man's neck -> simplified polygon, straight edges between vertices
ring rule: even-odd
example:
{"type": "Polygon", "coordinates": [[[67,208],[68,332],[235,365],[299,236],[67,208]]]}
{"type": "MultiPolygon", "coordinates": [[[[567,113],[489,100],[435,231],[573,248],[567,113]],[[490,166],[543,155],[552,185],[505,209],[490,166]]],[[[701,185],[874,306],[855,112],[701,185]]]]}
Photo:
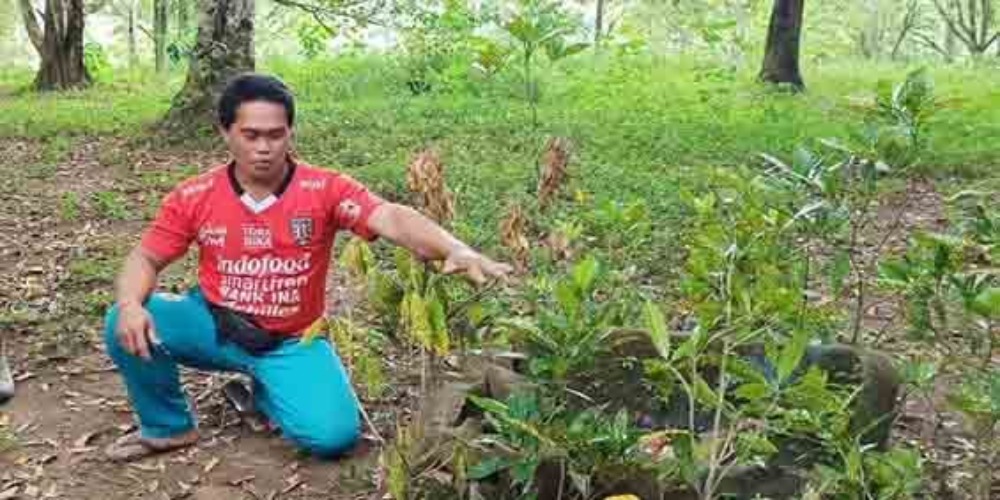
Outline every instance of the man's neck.
{"type": "Polygon", "coordinates": [[[264,179],[254,178],[241,174],[242,169],[237,168],[234,173],[237,181],[246,194],[255,200],[259,201],[277,192],[288,174],[289,168],[289,164],[286,158],[279,173],[269,179],[264,179]]]}

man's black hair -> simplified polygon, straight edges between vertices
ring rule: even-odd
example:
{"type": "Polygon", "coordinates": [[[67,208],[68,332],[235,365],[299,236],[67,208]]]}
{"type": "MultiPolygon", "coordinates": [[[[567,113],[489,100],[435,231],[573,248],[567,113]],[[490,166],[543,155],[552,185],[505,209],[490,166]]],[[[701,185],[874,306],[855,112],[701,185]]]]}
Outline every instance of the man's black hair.
{"type": "Polygon", "coordinates": [[[228,130],[235,121],[238,108],[244,103],[255,101],[266,101],[282,105],[285,109],[289,127],[293,126],[295,110],[292,93],[282,81],[272,76],[253,73],[244,73],[229,80],[218,101],[218,121],[224,129],[228,130]]]}

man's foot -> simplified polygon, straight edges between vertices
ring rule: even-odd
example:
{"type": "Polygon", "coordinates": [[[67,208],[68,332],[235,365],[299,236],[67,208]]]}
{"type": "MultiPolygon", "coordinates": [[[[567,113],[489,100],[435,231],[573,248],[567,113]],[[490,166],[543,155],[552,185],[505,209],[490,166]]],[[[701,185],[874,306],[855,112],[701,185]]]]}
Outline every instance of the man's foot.
{"type": "Polygon", "coordinates": [[[113,461],[124,462],[145,458],[150,456],[191,446],[199,440],[199,434],[195,428],[179,435],[168,438],[143,438],[137,431],[121,437],[111,444],[105,450],[106,456],[113,461]]]}

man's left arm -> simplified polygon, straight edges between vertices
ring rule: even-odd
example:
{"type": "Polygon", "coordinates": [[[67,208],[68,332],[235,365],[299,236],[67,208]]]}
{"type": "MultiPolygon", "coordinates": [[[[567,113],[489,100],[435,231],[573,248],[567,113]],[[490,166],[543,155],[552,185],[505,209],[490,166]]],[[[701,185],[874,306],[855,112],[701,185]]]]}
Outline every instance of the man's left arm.
{"type": "Polygon", "coordinates": [[[381,204],[372,212],[367,221],[368,228],[374,233],[410,250],[425,260],[445,261],[441,272],[448,274],[463,274],[477,284],[482,284],[491,279],[503,278],[513,270],[510,265],[498,262],[484,256],[456,238],[432,220],[410,207],[388,202],[381,204]]]}

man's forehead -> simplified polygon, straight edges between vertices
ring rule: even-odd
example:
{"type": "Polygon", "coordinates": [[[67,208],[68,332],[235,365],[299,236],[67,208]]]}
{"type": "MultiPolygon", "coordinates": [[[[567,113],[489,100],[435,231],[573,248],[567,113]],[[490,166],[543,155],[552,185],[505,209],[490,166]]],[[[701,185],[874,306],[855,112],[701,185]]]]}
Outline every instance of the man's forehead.
{"type": "Polygon", "coordinates": [[[251,130],[270,130],[283,129],[288,127],[287,113],[284,107],[279,104],[263,101],[252,101],[244,103],[237,109],[236,116],[236,124],[240,129],[251,130]]]}

